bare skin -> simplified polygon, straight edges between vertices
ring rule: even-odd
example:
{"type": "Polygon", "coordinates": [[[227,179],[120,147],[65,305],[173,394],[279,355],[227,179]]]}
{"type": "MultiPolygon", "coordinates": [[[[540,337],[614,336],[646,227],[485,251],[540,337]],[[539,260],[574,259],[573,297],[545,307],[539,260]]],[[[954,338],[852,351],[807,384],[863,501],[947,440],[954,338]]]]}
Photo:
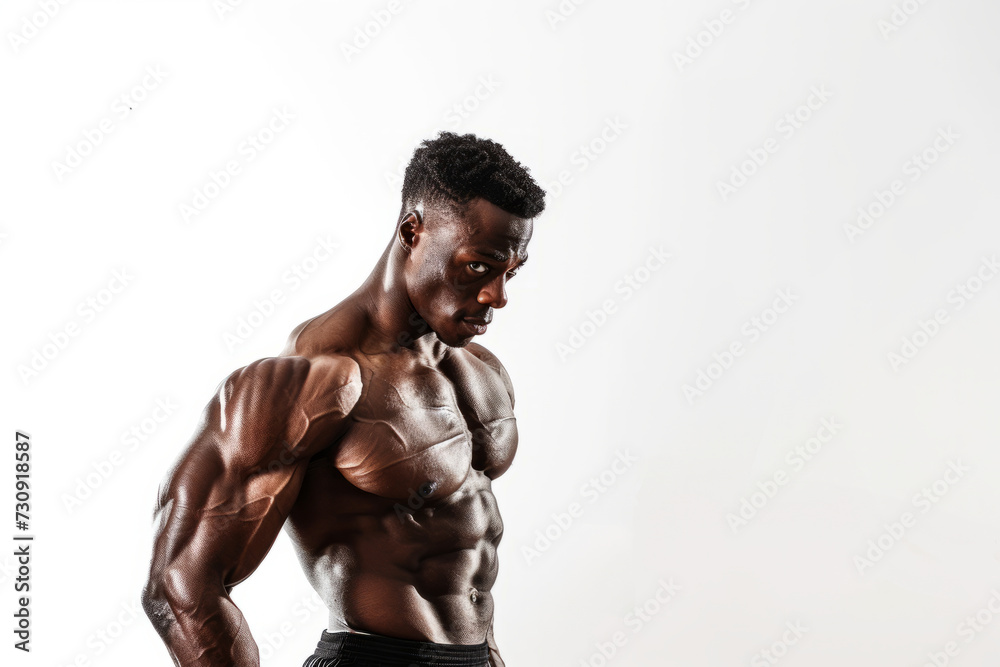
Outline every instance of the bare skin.
{"type": "Polygon", "coordinates": [[[229,593],[259,565],[283,526],[288,531],[308,579],[330,610],[328,631],[368,633],[447,644],[489,644],[491,665],[503,666],[492,632],[493,600],[490,592],[497,574],[497,547],[504,529],[490,483],[509,468],[517,447],[513,391],[507,372],[491,353],[471,341],[507,301],[505,285],[525,258],[532,224],[478,198],[461,215],[419,204],[401,218],[393,238],[368,280],[341,304],[296,328],[280,357],[259,360],[227,377],[207,407],[201,426],[160,490],[156,511],[157,531],[149,579],[143,594],[144,607],[177,665],[204,667],[259,665],[258,649],[244,618],[229,593]]]}

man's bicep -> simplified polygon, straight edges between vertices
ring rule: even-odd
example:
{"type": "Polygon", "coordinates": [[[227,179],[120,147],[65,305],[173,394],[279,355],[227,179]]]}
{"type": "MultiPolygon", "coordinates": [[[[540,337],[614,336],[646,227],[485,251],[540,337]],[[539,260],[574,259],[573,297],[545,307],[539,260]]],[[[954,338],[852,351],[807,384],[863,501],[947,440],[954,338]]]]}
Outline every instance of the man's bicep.
{"type": "Polygon", "coordinates": [[[294,416],[296,399],[308,372],[309,362],[301,358],[265,359],[238,371],[225,380],[206,409],[200,428],[170,475],[159,496],[160,527],[155,558],[161,558],[164,569],[189,580],[218,577],[229,586],[249,576],[270,549],[297,494],[305,464],[287,433],[294,416]]]}
{"type": "Polygon", "coordinates": [[[189,507],[217,504],[232,496],[239,487],[266,470],[278,470],[281,464],[293,464],[296,458],[288,451],[295,448],[289,440],[289,426],[292,421],[297,396],[308,374],[309,361],[299,358],[272,358],[257,361],[234,372],[221,383],[203,412],[201,422],[190,442],[172,471],[160,495],[160,506],[170,499],[189,507]]]}

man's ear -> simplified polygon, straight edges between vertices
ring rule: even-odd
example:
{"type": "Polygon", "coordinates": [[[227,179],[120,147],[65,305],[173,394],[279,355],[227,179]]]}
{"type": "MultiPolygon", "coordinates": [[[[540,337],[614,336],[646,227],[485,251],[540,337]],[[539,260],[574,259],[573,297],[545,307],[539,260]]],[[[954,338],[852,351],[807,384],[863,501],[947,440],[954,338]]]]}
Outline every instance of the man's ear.
{"type": "Polygon", "coordinates": [[[400,221],[397,230],[397,239],[404,251],[408,253],[416,246],[419,236],[423,231],[423,223],[421,211],[415,209],[407,212],[400,221]]]}

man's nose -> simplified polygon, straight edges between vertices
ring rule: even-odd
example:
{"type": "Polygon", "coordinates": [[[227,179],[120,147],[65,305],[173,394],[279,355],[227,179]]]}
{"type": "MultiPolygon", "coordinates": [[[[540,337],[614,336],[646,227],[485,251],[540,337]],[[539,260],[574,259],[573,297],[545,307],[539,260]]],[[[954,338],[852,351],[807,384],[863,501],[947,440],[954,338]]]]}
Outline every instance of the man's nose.
{"type": "Polygon", "coordinates": [[[478,294],[477,301],[482,304],[487,304],[496,309],[503,308],[506,304],[508,299],[505,288],[505,277],[502,276],[484,286],[478,294]]]}

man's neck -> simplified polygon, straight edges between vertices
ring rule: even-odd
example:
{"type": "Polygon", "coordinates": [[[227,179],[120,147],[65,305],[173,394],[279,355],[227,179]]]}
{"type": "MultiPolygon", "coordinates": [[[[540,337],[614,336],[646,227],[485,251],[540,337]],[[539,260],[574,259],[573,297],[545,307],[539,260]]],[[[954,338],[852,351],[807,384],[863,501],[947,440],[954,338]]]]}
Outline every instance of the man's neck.
{"type": "Polygon", "coordinates": [[[394,238],[389,244],[367,279],[352,296],[364,311],[371,324],[372,338],[379,343],[395,347],[412,347],[416,340],[430,331],[426,323],[419,317],[408,296],[403,275],[403,265],[405,261],[405,254],[394,238]]]}

